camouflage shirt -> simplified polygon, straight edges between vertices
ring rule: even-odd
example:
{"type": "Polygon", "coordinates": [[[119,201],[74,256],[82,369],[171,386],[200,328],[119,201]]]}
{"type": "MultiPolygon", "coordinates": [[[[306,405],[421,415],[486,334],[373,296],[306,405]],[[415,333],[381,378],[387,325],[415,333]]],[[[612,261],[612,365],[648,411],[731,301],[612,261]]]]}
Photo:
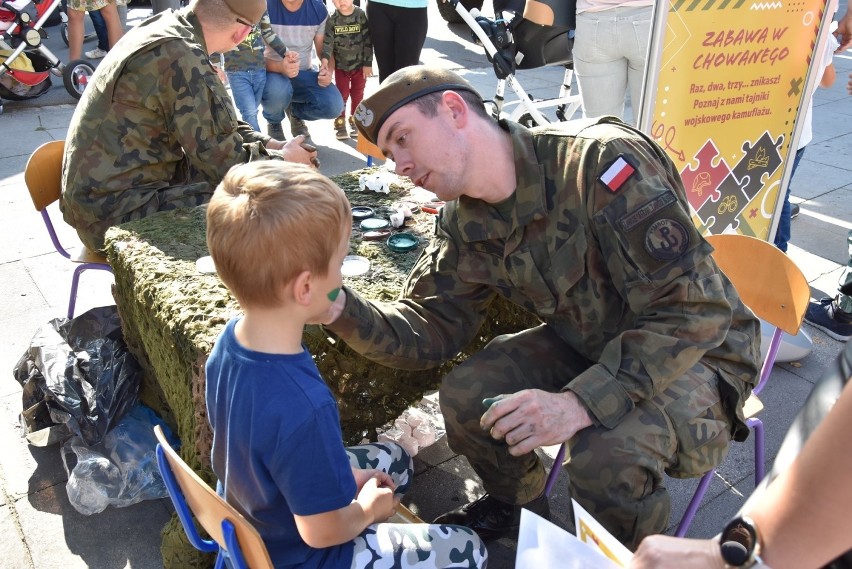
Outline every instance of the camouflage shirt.
{"type": "Polygon", "coordinates": [[[218,183],[231,166],[269,155],[264,146],[269,137],[256,132],[246,123],[239,122],[231,98],[211,65],[197,16],[188,9],[158,14],[128,32],[100,63],[76,108],[67,134],[62,176],[63,190],[60,205],[65,221],[74,226],[87,246],[101,249],[105,223],[116,224],[130,219],[134,211],[151,209],[159,191],[172,187],[188,187],[187,191],[208,191],[218,183]]]}
{"type": "Polygon", "coordinates": [[[454,357],[477,334],[489,303],[498,294],[534,313],[573,348],[595,363],[575,378],[565,378],[565,388],[577,393],[599,425],[612,428],[641,400],[655,396],[700,360],[720,373],[720,391],[739,439],[745,435],[741,406],[757,379],[759,354],[759,322],[742,303],[732,285],[711,259],[712,248],[692,225],[681,179],[666,153],[640,133],[613,118],[601,119],[599,123],[576,121],[529,130],[517,124],[500,122],[511,134],[517,180],[514,202],[508,210],[466,196],[445,205],[436,222],[436,233],[409,275],[400,299],[392,303],[371,303],[347,288],[347,304],[341,318],[330,327],[355,350],[380,363],[397,368],[426,369],[454,357]]]}
{"type": "Polygon", "coordinates": [[[372,66],[373,54],[372,44],[366,16],[363,10],[356,6],[352,14],[345,16],[336,11],[330,16],[326,25],[323,52],[321,58],[330,59],[333,54],[336,69],[344,71],[351,71],[372,66]]]}
{"type": "Polygon", "coordinates": [[[224,53],[225,65],[225,71],[232,72],[255,70],[265,70],[265,62],[264,55],[265,45],[269,45],[282,59],[286,55],[287,48],[283,41],[277,36],[272,28],[268,14],[265,11],[257,27],[253,29],[245,39],[232,50],[224,53]]]}

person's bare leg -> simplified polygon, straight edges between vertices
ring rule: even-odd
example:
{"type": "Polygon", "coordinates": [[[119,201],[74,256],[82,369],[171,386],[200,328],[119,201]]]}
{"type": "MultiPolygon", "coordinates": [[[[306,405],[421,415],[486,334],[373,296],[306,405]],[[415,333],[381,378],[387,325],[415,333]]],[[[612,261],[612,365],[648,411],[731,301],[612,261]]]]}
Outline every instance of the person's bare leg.
{"type": "Polygon", "coordinates": [[[124,29],[121,22],[116,4],[111,2],[101,9],[101,14],[106,22],[110,48],[112,48],[115,44],[124,34],[124,29]]]}
{"type": "Polygon", "coordinates": [[[84,20],[85,12],[69,8],[67,9],[68,23],[69,61],[73,61],[82,58],[84,28],[84,20]]]}

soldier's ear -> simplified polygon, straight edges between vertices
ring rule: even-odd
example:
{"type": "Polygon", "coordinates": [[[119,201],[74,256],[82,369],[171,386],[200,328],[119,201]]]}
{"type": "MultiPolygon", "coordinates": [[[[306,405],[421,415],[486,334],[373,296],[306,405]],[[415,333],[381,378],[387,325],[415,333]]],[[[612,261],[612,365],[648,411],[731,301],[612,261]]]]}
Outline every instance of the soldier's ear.
{"type": "Polygon", "coordinates": [[[445,91],[442,95],[442,100],[453,122],[458,126],[463,126],[467,123],[468,109],[466,103],[462,97],[456,91],[445,91]]]}

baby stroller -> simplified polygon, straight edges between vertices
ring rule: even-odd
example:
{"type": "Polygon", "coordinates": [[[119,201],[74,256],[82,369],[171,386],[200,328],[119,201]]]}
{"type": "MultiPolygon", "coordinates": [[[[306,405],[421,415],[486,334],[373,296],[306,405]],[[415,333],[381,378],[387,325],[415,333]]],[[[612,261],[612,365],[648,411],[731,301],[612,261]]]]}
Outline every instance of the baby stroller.
{"type": "Polygon", "coordinates": [[[80,97],[95,69],[87,60],[76,60],[64,65],[42,42],[48,36],[43,26],[61,4],[61,0],[0,0],[0,113],[3,109],[3,100],[24,100],[40,96],[51,86],[50,73],[61,77],[68,92],[76,99],[80,97]]]}
{"type": "Polygon", "coordinates": [[[496,94],[492,102],[492,114],[496,119],[504,117],[527,126],[541,125],[551,122],[541,111],[546,108],[555,107],[555,116],[560,121],[569,120],[581,106],[580,95],[571,95],[571,84],[573,76],[573,60],[572,55],[575,14],[575,2],[563,0],[515,0],[502,4],[509,10],[513,10],[508,20],[504,18],[500,8],[501,4],[495,1],[497,12],[493,20],[483,16],[475,9],[469,12],[459,0],[449,0],[460,17],[471,29],[477,42],[482,45],[498,79],[496,94]],[[533,69],[548,65],[561,65],[565,68],[562,85],[556,98],[544,99],[535,99],[525,91],[515,75],[516,70],[533,69]],[[507,83],[519,99],[505,103],[505,88],[507,83]],[[519,13],[519,2],[523,7],[523,14],[519,13]],[[511,107],[511,112],[503,110],[511,107]]]}

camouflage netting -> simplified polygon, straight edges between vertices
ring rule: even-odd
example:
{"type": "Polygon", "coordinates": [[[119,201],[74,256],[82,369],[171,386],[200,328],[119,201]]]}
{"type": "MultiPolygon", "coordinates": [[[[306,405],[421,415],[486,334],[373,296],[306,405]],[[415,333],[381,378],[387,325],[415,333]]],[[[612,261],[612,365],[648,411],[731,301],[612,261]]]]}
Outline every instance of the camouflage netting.
{"type": "MultiPolygon", "coordinates": [[[[182,442],[180,452],[185,461],[211,484],[214,479],[208,462],[212,436],[206,419],[204,397],[204,364],[214,342],[225,323],[240,311],[236,302],[215,274],[200,274],[196,269],[195,260],[208,254],[205,239],[205,207],[161,213],[108,230],[106,238],[107,253],[115,274],[115,296],[121,315],[126,342],[145,370],[141,393],[142,401],[160,413],[175,429],[182,442]]],[[[488,321],[473,344],[454,360],[437,369],[416,372],[390,369],[365,359],[315,325],[306,329],[305,341],[323,375],[338,400],[345,443],[354,445],[365,437],[374,438],[376,428],[391,422],[436,385],[449,369],[498,334],[520,330],[537,324],[535,317],[508,303],[499,300],[491,306],[488,321]]],[[[363,241],[355,221],[350,253],[369,258],[372,270],[362,277],[346,278],[346,284],[369,298],[388,301],[397,298],[405,278],[433,231],[434,215],[417,211],[404,229],[421,237],[421,246],[408,253],[394,253],[381,241],[363,241]]],[[[379,217],[386,217],[402,202],[411,201],[411,183],[395,176],[388,194],[359,190],[359,175],[376,171],[367,169],[332,178],[344,189],[353,205],[370,205],[379,217]]],[[[164,531],[163,553],[165,567],[209,567],[210,560],[193,553],[174,518],[164,531]]]]}

